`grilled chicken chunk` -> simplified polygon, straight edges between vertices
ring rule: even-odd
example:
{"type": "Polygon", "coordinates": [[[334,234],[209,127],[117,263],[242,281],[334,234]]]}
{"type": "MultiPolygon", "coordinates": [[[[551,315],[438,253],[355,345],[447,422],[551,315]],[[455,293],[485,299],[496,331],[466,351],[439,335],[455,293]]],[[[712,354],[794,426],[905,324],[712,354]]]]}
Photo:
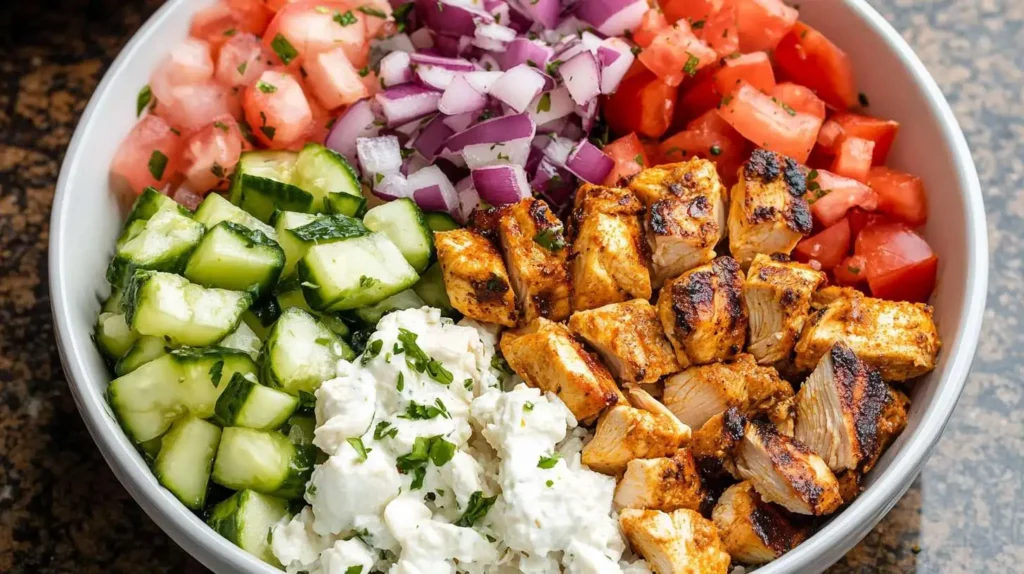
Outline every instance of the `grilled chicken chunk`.
{"type": "Polygon", "coordinates": [[[878,421],[876,450],[861,462],[861,472],[865,473],[871,470],[877,462],[879,458],[898,436],[907,426],[908,409],[910,404],[909,398],[903,393],[886,384],[888,396],[878,421]]]}
{"type": "Polygon", "coordinates": [[[572,330],[598,351],[606,364],[618,380],[625,383],[636,383],[640,384],[657,382],[662,376],[676,372],[680,368],[672,348],[666,338],[655,309],[647,300],[635,299],[627,302],[611,304],[596,309],[575,312],[568,323],[572,330]]]}
{"type": "Polygon", "coordinates": [[[713,416],[734,406],[749,414],[760,411],[767,412],[772,410],[783,400],[793,396],[793,390],[790,384],[780,378],[774,368],[758,365],[751,355],[743,353],[736,356],[732,361],[691,367],[665,380],[663,402],[678,419],[692,428],[700,428],[713,416]]]}
{"type": "Polygon", "coordinates": [[[584,348],[565,326],[539,317],[524,327],[503,332],[500,344],[502,353],[511,368],[531,386],[557,394],[579,421],[589,421],[598,415],[605,407],[626,402],[624,397],[604,365],[584,348]]]}
{"type": "Polygon", "coordinates": [[[721,482],[722,478],[738,476],[732,453],[742,439],[748,418],[738,408],[732,407],[726,411],[715,415],[696,431],[692,435],[689,448],[701,473],[706,487],[712,482],[721,482]]]}
{"type": "Polygon", "coordinates": [[[779,557],[806,539],[808,534],[807,528],[796,527],[781,507],[763,501],[749,480],[727,488],[719,499],[712,513],[712,518],[727,551],[735,562],[751,565],[765,564],[779,557]]]}
{"type": "Polygon", "coordinates": [[[768,419],[757,417],[747,422],[742,439],[735,448],[734,455],[736,470],[739,478],[750,481],[764,500],[779,504],[794,513],[812,515],[827,515],[838,509],[842,502],[836,477],[821,458],[801,443],[781,434],[768,419]]]}
{"type": "Polygon", "coordinates": [[[483,236],[467,228],[434,233],[434,238],[438,259],[441,266],[446,290],[453,306],[466,317],[484,322],[493,323],[511,327],[516,325],[518,316],[515,301],[504,262],[494,245],[483,236]]]}
{"type": "Polygon", "coordinates": [[[658,314],[667,337],[675,350],[677,359],[681,366],[698,365],[732,358],[743,349],[748,321],[746,308],[741,295],[744,276],[737,262],[729,257],[719,257],[710,263],[690,270],[667,282],[659,294],[657,305],[658,314]]]}
{"type": "Polygon", "coordinates": [[[926,304],[890,301],[867,297],[855,292],[848,292],[836,298],[824,308],[811,316],[796,346],[795,366],[804,372],[812,370],[837,341],[843,340],[858,358],[879,371],[885,381],[902,381],[925,374],[934,368],[940,342],[932,316],[932,308],[926,304]]]}
{"type": "Polygon", "coordinates": [[[764,149],[756,149],[740,171],[738,183],[732,188],[728,222],[729,245],[732,254],[745,268],[758,253],[790,253],[800,239],[812,231],[812,222],[808,204],[803,197],[806,192],[806,177],[801,167],[792,159],[764,149]]]}
{"type": "Polygon", "coordinates": [[[567,251],[562,224],[543,200],[528,198],[502,208],[498,228],[498,232],[512,286],[517,298],[520,312],[520,322],[525,324],[541,316],[558,322],[566,319],[570,312],[570,287],[566,262],[567,251]]]}
{"type": "Polygon", "coordinates": [[[743,293],[749,315],[750,337],[748,352],[754,356],[759,364],[773,364],[788,358],[802,330],[810,311],[812,295],[825,278],[823,273],[801,263],[791,262],[782,257],[774,258],[758,253],[748,270],[743,288],[743,293]]]}
{"type": "Polygon", "coordinates": [[[844,506],[849,504],[861,493],[861,484],[862,472],[855,470],[847,470],[836,475],[839,486],[840,493],[844,506]]]}
{"type": "Polygon", "coordinates": [[[570,235],[572,242],[569,258],[570,273],[572,281],[572,310],[578,311],[591,309],[636,298],[649,299],[652,293],[648,264],[649,257],[646,244],[641,231],[639,216],[645,209],[634,194],[625,189],[596,186],[585,184],[578,191],[570,222],[570,235]]]}
{"type": "Polygon", "coordinates": [[[706,496],[692,455],[687,449],[680,449],[671,457],[664,457],[645,459],[635,459],[629,462],[623,475],[616,488],[614,502],[617,508],[653,509],[668,512],[683,508],[699,511],[706,496]]]}
{"type": "Polygon", "coordinates": [[[715,247],[725,233],[727,191],[720,179],[713,163],[704,159],[694,158],[686,162],[663,165],[643,170],[631,179],[629,187],[646,204],[645,229],[652,253],[652,276],[655,286],[660,286],[665,280],[713,259],[715,247]]]}
{"type": "Polygon", "coordinates": [[[729,570],[730,558],[713,523],[691,509],[680,509],[669,513],[653,510],[624,509],[620,514],[619,519],[622,529],[633,549],[645,559],[656,574],[725,574],[729,570]]]}
{"type": "Polygon", "coordinates": [[[629,400],[633,405],[619,404],[607,410],[599,419],[593,438],[582,450],[582,462],[593,470],[610,475],[616,475],[624,471],[631,460],[639,458],[654,458],[671,456],[690,439],[691,429],[678,421],[665,407],[643,390],[632,387],[629,391],[629,400]]]}

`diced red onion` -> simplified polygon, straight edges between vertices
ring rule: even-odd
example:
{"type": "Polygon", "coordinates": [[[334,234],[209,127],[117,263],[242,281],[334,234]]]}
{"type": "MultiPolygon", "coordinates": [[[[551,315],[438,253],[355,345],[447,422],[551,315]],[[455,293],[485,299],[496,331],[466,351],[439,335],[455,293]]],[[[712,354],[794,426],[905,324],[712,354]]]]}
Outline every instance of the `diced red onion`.
{"type": "Polygon", "coordinates": [[[600,77],[598,64],[594,55],[588,51],[583,51],[563,63],[559,68],[559,74],[573,99],[578,105],[584,105],[600,94],[600,77]]]}
{"type": "Polygon", "coordinates": [[[469,7],[463,3],[456,3],[456,0],[416,0],[417,14],[422,18],[425,25],[438,33],[450,36],[460,36],[473,37],[477,21],[493,22],[493,17],[485,11],[469,7]]]}
{"type": "Polygon", "coordinates": [[[402,173],[406,175],[415,173],[420,170],[430,165],[430,162],[418,154],[413,154],[403,160],[402,167],[402,173]]]}
{"type": "Polygon", "coordinates": [[[543,68],[553,56],[554,50],[549,46],[541,42],[528,39],[524,37],[520,37],[510,42],[507,46],[505,51],[500,60],[503,69],[507,70],[514,67],[531,61],[539,67],[543,68]]]}
{"type": "Polygon", "coordinates": [[[602,94],[610,94],[614,92],[634,62],[635,58],[628,43],[617,37],[613,37],[604,40],[597,52],[598,59],[601,67],[600,76],[600,86],[602,94]]]}
{"type": "Polygon", "coordinates": [[[538,131],[543,131],[540,126],[564,117],[572,113],[576,105],[565,87],[559,87],[553,90],[544,92],[536,96],[527,109],[528,113],[538,126],[538,131]],[[543,99],[544,105],[540,105],[543,99]]]}
{"type": "Polygon", "coordinates": [[[537,129],[538,136],[535,138],[535,142],[539,139],[543,139],[543,145],[546,145],[548,139],[547,134],[555,133],[559,135],[570,121],[565,117],[542,124],[538,124],[537,129]]]}
{"type": "Polygon", "coordinates": [[[441,91],[446,90],[458,73],[440,66],[424,65],[416,65],[414,73],[419,82],[428,87],[441,91]]]}
{"type": "Polygon", "coordinates": [[[417,52],[410,55],[411,61],[420,66],[427,66],[438,67],[455,72],[467,72],[477,70],[476,66],[468,60],[460,58],[453,58],[438,56],[421,52],[417,52]]]}
{"type": "Polygon", "coordinates": [[[467,166],[471,169],[476,169],[490,165],[503,164],[511,164],[524,165],[528,159],[531,147],[530,143],[533,138],[520,138],[505,142],[477,144],[464,146],[461,152],[467,166]]]}
{"type": "Polygon", "coordinates": [[[479,92],[483,94],[488,94],[491,87],[497,79],[501,77],[503,72],[499,71],[476,71],[463,74],[463,77],[479,92]]]}
{"type": "Polygon", "coordinates": [[[478,207],[480,203],[480,198],[479,194],[473,185],[471,176],[466,176],[455,185],[460,204],[458,212],[454,217],[462,223],[466,223],[474,209],[478,207]]]}
{"type": "Polygon", "coordinates": [[[561,8],[560,0],[529,0],[529,2],[521,2],[522,7],[530,18],[539,23],[545,28],[548,29],[556,27],[558,23],[558,18],[561,8]]]}
{"type": "Polygon", "coordinates": [[[584,105],[577,106],[574,111],[581,119],[582,128],[584,132],[589,132],[595,123],[598,109],[598,102],[595,97],[584,105]]]}
{"type": "Polygon", "coordinates": [[[581,179],[590,183],[597,184],[601,183],[614,167],[614,161],[586,139],[582,139],[569,155],[565,164],[568,170],[581,179]]]}
{"type": "Polygon", "coordinates": [[[401,51],[392,51],[383,57],[380,62],[380,69],[379,76],[384,86],[389,87],[412,81],[414,77],[410,65],[410,58],[409,54],[401,51]]]}
{"type": "Polygon", "coordinates": [[[604,36],[619,36],[628,31],[634,30],[640,23],[644,14],[649,8],[647,0],[634,0],[626,4],[621,0],[581,0],[575,12],[578,18],[590,24],[604,36]]]}
{"type": "Polygon", "coordinates": [[[372,138],[361,137],[356,140],[357,153],[360,165],[365,174],[386,174],[399,172],[402,165],[402,160],[400,144],[396,136],[381,136],[372,138]]]}
{"type": "Polygon", "coordinates": [[[451,82],[439,101],[438,108],[441,113],[448,115],[453,115],[476,111],[484,108],[488,102],[486,96],[477,91],[463,76],[457,76],[451,82]]]}
{"type": "Polygon", "coordinates": [[[465,130],[475,122],[478,116],[477,113],[470,112],[468,113],[445,117],[443,121],[445,125],[451,129],[454,134],[465,130]]]}
{"type": "Polygon", "coordinates": [[[410,40],[417,50],[422,50],[432,48],[434,45],[433,37],[429,28],[423,27],[410,34],[410,40]]]}
{"type": "Polygon", "coordinates": [[[189,209],[194,211],[203,200],[203,195],[195,192],[182,183],[175,191],[172,197],[179,204],[189,209]]]}
{"type": "Polygon", "coordinates": [[[365,99],[357,102],[347,109],[345,113],[335,122],[325,140],[325,145],[346,157],[353,164],[357,158],[356,141],[358,137],[370,137],[376,135],[379,129],[374,112],[371,105],[370,100],[365,99]]]}
{"type": "MultiPolygon", "coordinates": [[[[592,28],[590,24],[584,22],[574,16],[568,16],[561,20],[556,28],[541,31],[541,35],[548,39],[549,43],[569,37],[578,37],[582,31],[592,28]]],[[[579,1],[574,4],[578,5],[579,1]]]]}
{"type": "Polygon", "coordinates": [[[444,147],[446,140],[455,132],[444,123],[445,116],[439,114],[432,119],[420,132],[413,144],[413,148],[417,150],[425,159],[432,161],[438,153],[444,147]]]}
{"type": "Polygon", "coordinates": [[[532,182],[532,187],[535,193],[544,197],[553,205],[561,205],[570,199],[575,188],[571,174],[561,169],[545,159],[542,159],[535,170],[532,182]]]}
{"type": "Polygon", "coordinates": [[[567,120],[563,127],[558,133],[561,137],[569,139],[573,141],[577,141],[585,137],[586,135],[581,126],[575,122],[567,120]]]}
{"type": "Polygon", "coordinates": [[[410,83],[389,88],[376,94],[376,100],[380,105],[389,126],[396,126],[424,116],[437,111],[437,104],[441,96],[441,92],[410,83]]]}
{"type": "Polygon", "coordinates": [[[413,189],[413,198],[420,207],[427,211],[442,211],[452,214],[456,213],[459,206],[459,201],[454,188],[445,174],[436,166],[431,165],[423,168],[408,177],[408,186],[413,189]]]}
{"type": "Polygon", "coordinates": [[[410,53],[415,52],[416,48],[408,35],[404,34],[395,34],[389,37],[377,40],[373,44],[372,49],[378,53],[386,55],[398,51],[410,53]]]}
{"type": "Polygon", "coordinates": [[[485,53],[476,60],[481,68],[486,71],[500,71],[502,68],[495,56],[490,53],[485,53]]]}
{"type": "MultiPolygon", "coordinates": [[[[516,32],[512,29],[494,22],[489,23],[479,23],[476,28],[474,35],[476,40],[488,40],[497,44],[501,51],[505,50],[505,45],[516,39],[516,32]]],[[[494,50],[490,47],[495,44],[487,44],[483,46],[477,45],[485,49],[494,50]]]]}
{"type": "Polygon", "coordinates": [[[493,205],[500,205],[517,202],[522,199],[531,196],[531,191],[526,174],[522,167],[518,165],[495,165],[472,170],[473,185],[482,199],[493,205]]]}
{"type": "Polygon", "coordinates": [[[385,176],[378,182],[374,182],[373,192],[377,197],[385,201],[390,201],[401,198],[410,196],[412,191],[405,176],[400,173],[393,173],[385,176]]]}
{"type": "Polygon", "coordinates": [[[580,37],[581,42],[591,53],[596,53],[598,48],[602,44],[602,39],[589,31],[583,31],[580,37]]]}
{"type": "Polygon", "coordinates": [[[553,137],[544,149],[544,156],[553,164],[560,167],[564,167],[570,154],[571,154],[577,142],[560,136],[553,137]]]}
{"type": "Polygon", "coordinates": [[[564,63],[575,56],[587,50],[580,40],[576,36],[572,36],[563,39],[557,43],[554,47],[555,54],[554,59],[564,63]]]}
{"type": "Polygon", "coordinates": [[[545,79],[533,68],[526,64],[521,64],[506,71],[491,87],[489,95],[508,105],[517,112],[521,113],[526,110],[530,103],[541,91],[545,83],[545,79]]]}
{"type": "Polygon", "coordinates": [[[535,124],[526,113],[496,118],[476,124],[467,129],[452,136],[448,141],[446,147],[452,151],[460,151],[465,146],[475,144],[492,144],[522,138],[532,138],[535,134],[535,124]]]}

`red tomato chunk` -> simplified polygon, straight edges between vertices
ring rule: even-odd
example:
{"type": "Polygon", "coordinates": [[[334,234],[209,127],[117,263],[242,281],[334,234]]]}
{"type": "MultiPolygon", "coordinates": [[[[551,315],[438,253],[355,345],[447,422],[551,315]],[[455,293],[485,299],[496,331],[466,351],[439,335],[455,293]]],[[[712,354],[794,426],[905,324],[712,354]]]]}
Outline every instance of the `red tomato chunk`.
{"type": "Polygon", "coordinates": [[[603,148],[603,152],[615,161],[615,166],[604,181],[604,185],[611,186],[617,185],[620,179],[634,175],[650,165],[643,146],[635,133],[631,133],[608,144],[603,148]]]}
{"type": "Polygon", "coordinates": [[[639,54],[638,59],[667,84],[674,87],[679,85],[687,76],[692,77],[702,68],[714,63],[717,58],[717,53],[695,35],[686,20],[680,20],[671,27],[658,33],[647,48],[639,54]]]}
{"type": "Polygon", "coordinates": [[[915,302],[926,302],[935,286],[938,260],[928,243],[919,235],[901,223],[879,222],[862,229],[855,242],[855,254],[863,257],[866,263],[865,274],[872,295],[885,299],[915,302]]]}
{"type": "Polygon", "coordinates": [[[876,210],[878,203],[878,198],[874,191],[866,185],[855,180],[837,175],[825,170],[813,170],[808,179],[809,200],[812,214],[819,223],[826,227],[832,226],[845,216],[852,207],[860,207],[870,211],[876,210]]]}
{"type": "Polygon", "coordinates": [[[796,9],[786,5],[782,0],[738,0],[739,46],[741,51],[748,52],[774,49],[788,32],[793,28],[797,21],[798,13],[796,9]]]}
{"type": "Polygon", "coordinates": [[[837,151],[832,167],[832,171],[839,175],[853,179],[863,183],[867,181],[868,173],[871,168],[872,158],[875,142],[855,137],[848,137],[838,146],[837,151]]]}
{"type": "Polygon", "coordinates": [[[870,187],[878,194],[878,210],[913,227],[917,227],[925,224],[927,220],[927,200],[922,180],[918,177],[881,166],[871,168],[867,182],[870,187]]]}
{"type": "Polygon", "coordinates": [[[740,87],[732,96],[726,97],[719,112],[725,120],[741,134],[756,145],[790,157],[801,163],[806,162],[816,141],[821,119],[811,115],[785,109],[770,97],[743,81],[740,87]]]}
{"type": "Polygon", "coordinates": [[[775,87],[775,78],[768,55],[764,52],[754,52],[752,53],[725,59],[723,66],[714,75],[715,86],[718,93],[726,95],[735,91],[744,81],[763,92],[768,93],[775,87]]]}
{"type": "Polygon", "coordinates": [[[795,258],[799,261],[807,263],[814,261],[819,262],[822,269],[830,270],[836,267],[849,254],[851,243],[851,228],[847,219],[841,219],[839,222],[810,237],[801,240],[797,245],[794,251],[795,258]]]}
{"type": "Polygon", "coordinates": [[[847,54],[818,31],[801,22],[797,22],[790,33],[781,41],[775,51],[775,61],[784,78],[812,89],[831,107],[841,110],[854,106],[857,102],[858,96],[853,75],[852,64],[847,54]]]}
{"type": "Polygon", "coordinates": [[[276,149],[288,148],[300,143],[300,139],[305,135],[313,119],[313,113],[300,84],[291,74],[278,70],[268,70],[262,74],[255,84],[245,90],[243,102],[246,119],[256,137],[267,146],[276,149]]]}

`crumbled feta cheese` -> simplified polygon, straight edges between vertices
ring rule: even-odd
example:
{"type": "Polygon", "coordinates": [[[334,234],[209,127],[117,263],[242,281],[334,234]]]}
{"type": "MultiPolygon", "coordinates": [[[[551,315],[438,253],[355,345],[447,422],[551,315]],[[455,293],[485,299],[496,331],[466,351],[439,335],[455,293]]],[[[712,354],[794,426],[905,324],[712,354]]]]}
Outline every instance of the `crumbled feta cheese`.
{"type": "Polygon", "coordinates": [[[331,537],[323,538],[313,530],[313,513],[311,507],[305,507],[301,512],[290,519],[284,520],[274,528],[271,543],[271,550],[289,574],[294,574],[301,571],[313,571],[319,563],[320,554],[334,541],[331,537]]]}
{"type": "Polygon", "coordinates": [[[360,574],[370,574],[376,559],[374,555],[366,545],[357,539],[338,540],[332,547],[324,551],[320,556],[321,574],[350,574],[356,570],[360,574]]]}

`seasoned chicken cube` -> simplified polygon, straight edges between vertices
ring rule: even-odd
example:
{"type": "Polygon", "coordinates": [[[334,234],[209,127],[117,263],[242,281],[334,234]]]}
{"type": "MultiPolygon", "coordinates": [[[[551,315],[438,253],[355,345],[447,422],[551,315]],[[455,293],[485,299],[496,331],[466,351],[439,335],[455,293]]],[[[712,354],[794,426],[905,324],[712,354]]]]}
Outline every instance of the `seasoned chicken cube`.
{"type": "Polygon", "coordinates": [[[877,462],[879,458],[898,436],[907,427],[907,410],[910,404],[909,398],[903,393],[886,384],[886,389],[889,397],[884,406],[880,417],[877,432],[876,450],[861,462],[861,472],[865,473],[871,470],[877,462]]]}
{"type": "Polygon", "coordinates": [[[681,449],[671,457],[665,457],[645,459],[635,459],[629,462],[623,475],[616,488],[614,502],[617,508],[653,509],[668,512],[683,508],[699,511],[706,496],[692,455],[687,449],[681,449]]]}
{"type": "Polygon", "coordinates": [[[582,450],[582,462],[593,470],[610,475],[616,475],[623,471],[631,460],[639,458],[653,458],[670,456],[689,440],[691,435],[691,429],[680,422],[662,405],[647,393],[637,388],[630,388],[628,397],[634,406],[619,404],[607,410],[599,419],[593,438],[582,450]]]}
{"type": "Polygon", "coordinates": [[[528,385],[557,394],[579,421],[593,420],[605,407],[627,402],[610,374],[601,362],[586,350],[564,325],[539,318],[524,327],[503,332],[500,344],[501,351],[509,365],[528,385]]]}
{"type": "Polygon", "coordinates": [[[812,229],[812,222],[808,204],[803,197],[806,192],[806,176],[801,167],[792,159],[764,149],[756,149],[740,171],[738,183],[732,189],[728,221],[729,246],[732,254],[745,268],[758,253],[790,253],[802,237],[808,235],[812,229]]]}
{"type": "Polygon", "coordinates": [[[748,351],[756,358],[758,363],[770,365],[788,358],[802,330],[810,311],[812,295],[821,283],[825,281],[825,274],[801,263],[789,262],[785,256],[774,258],[759,253],[754,259],[746,275],[743,292],[749,316],[750,336],[748,351]]]}
{"type": "Polygon", "coordinates": [[[694,158],[686,162],[663,165],[646,169],[633,177],[628,186],[648,208],[644,220],[646,235],[651,248],[652,276],[655,286],[659,286],[667,279],[710,261],[715,257],[714,248],[724,235],[726,220],[726,191],[712,161],[694,158]]]}
{"type": "Polygon", "coordinates": [[[827,515],[838,509],[842,502],[836,477],[821,458],[801,443],[780,433],[771,422],[764,418],[754,418],[747,422],[742,439],[734,450],[735,467],[739,478],[750,481],[764,500],[782,505],[793,513],[812,515],[827,515]]]}
{"type": "Polygon", "coordinates": [[[747,421],[746,417],[737,407],[733,407],[712,417],[692,435],[689,449],[702,472],[703,476],[711,478],[720,478],[726,474],[736,476],[737,472],[734,463],[732,453],[743,437],[747,421]]]}
{"type": "Polygon", "coordinates": [[[713,416],[735,406],[745,413],[751,414],[755,412],[772,410],[780,401],[793,396],[793,389],[788,382],[780,378],[774,368],[758,365],[751,355],[742,352],[731,361],[691,367],[665,380],[663,402],[678,419],[692,428],[700,428],[713,416]]]}
{"type": "Polygon", "coordinates": [[[501,214],[498,227],[500,242],[513,289],[516,295],[520,312],[520,321],[525,324],[539,317],[560,321],[566,319],[570,312],[570,287],[566,262],[567,251],[561,223],[543,200],[528,198],[504,207],[501,214]]]}
{"type": "Polygon", "coordinates": [[[712,512],[712,518],[727,551],[735,562],[751,565],[765,564],[779,557],[805,540],[809,534],[807,528],[796,526],[784,510],[773,504],[764,502],[748,480],[728,487],[720,497],[712,512]]]}
{"type": "Polygon", "coordinates": [[[657,302],[658,314],[667,337],[675,350],[678,362],[684,367],[729,359],[737,355],[744,346],[748,321],[746,308],[741,295],[744,276],[737,262],[729,257],[719,257],[710,263],[691,270],[667,282],[659,294],[657,302]]]}
{"type": "Polygon", "coordinates": [[[811,316],[796,346],[795,366],[804,372],[814,368],[823,355],[827,353],[836,341],[844,341],[858,358],[879,371],[885,381],[904,381],[921,375],[933,370],[940,343],[930,306],[918,303],[896,302],[850,294],[836,298],[826,307],[811,316]]]}
{"type": "Polygon", "coordinates": [[[861,484],[862,472],[855,470],[847,470],[836,475],[839,486],[840,493],[844,506],[849,504],[862,492],[861,484]]]}
{"type": "Polygon", "coordinates": [[[680,509],[669,513],[653,510],[625,509],[620,513],[619,520],[623,531],[634,551],[640,554],[649,564],[655,574],[725,574],[729,571],[730,558],[713,523],[691,509],[680,509]]]}
{"type": "Polygon", "coordinates": [[[826,308],[834,301],[841,298],[860,297],[865,296],[861,292],[853,288],[835,285],[831,285],[820,289],[813,293],[810,308],[812,312],[826,308]]]}
{"type": "Polygon", "coordinates": [[[594,186],[585,183],[577,193],[576,204],[570,222],[572,243],[569,256],[572,285],[572,310],[578,311],[591,309],[636,298],[649,299],[652,293],[648,264],[647,246],[641,232],[639,216],[645,209],[634,194],[625,189],[594,186]]]}
{"type": "Polygon", "coordinates": [[[518,316],[515,301],[504,262],[494,245],[480,234],[466,228],[435,233],[434,240],[446,290],[453,306],[466,317],[488,323],[494,323],[511,327],[516,325],[518,316]]]}
{"type": "Polygon", "coordinates": [[[680,368],[672,348],[666,338],[655,309],[647,300],[636,299],[627,302],[611,304],[596,309],[575,312],[570,318],[569,325],[572,330],[598,351],[609,368],[618,380],[625,383],[655,383],[663,376],[676,372],[680,368]]]}

